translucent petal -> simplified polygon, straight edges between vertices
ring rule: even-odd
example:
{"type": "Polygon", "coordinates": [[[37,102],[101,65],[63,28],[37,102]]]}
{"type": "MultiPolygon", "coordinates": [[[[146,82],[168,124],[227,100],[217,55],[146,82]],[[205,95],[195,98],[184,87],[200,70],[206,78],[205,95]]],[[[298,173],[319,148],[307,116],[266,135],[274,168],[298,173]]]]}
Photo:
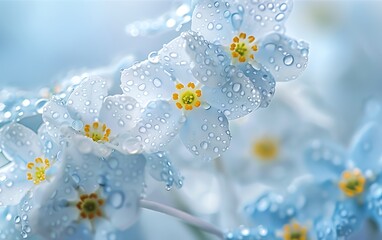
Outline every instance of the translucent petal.
{"type": "Polygon", "coordinates": [[[176,107],[175,103],[166,101],[155,101],[148,104],[147,107],[142,114],[142,118],[141,120],[129,135],[137,138],[140,142],[145,152],[157,152],[163,149],[167,143],[168,143],[175,137],[179,130],[182,124],[183,119],[182,115],[182,111],[176,107]]]}
{"type": "Polygon", "coordinates": [[[330,179],[334,180],[338,180],[341,176],[342,171],[346,168],[347,155],[345,150],[340,146],[333,142],[317,140],[310,143],[305,151],[304,155],[305,164],[308,169],[314,176],[316,178],[320,180],[326,180],[330,179]]]}
{"type": "Polygon", "coordinates": [[[306,222],[319,217],[324,216],[333,212],[334,206],[335,201],[339,198],[340,191],[337,185],[330,181],[322,182],[318,182],[314,176],[309,175],[305,175],[296,179],[288,188],[288,194],[286,198],[287,200],[295,205],[298,213],[298,221],[302,222],[306,222]]]}
{"type": "Polygon", "coordinates": [[[367,214],[373,218],[380,228],[381,226],[382,228],[382,217],[380,213],[382,212],[382,188],[381,181],[377,183],[372,184],[368,190],[366,197],[367,204],[365,204],[366,206],[366,210],[367,214]]]}
{"type": "Polygon", "coordinates": [[[15,205],[20,203],[20,201],[25,195],[33,186],[33,182],[26,179],[26,173],[25,169],[21,169],[19,166],[14,163],[10,163],[3,167],[0,172],[0,206],[15,205]]]}
{"type": "Polygon", "coordinates": [[[307,66],[309,50],[309,46],[306,42],[302,41],[297,41],[284,35],[273,33],[274,34],[267,35],[264,39],[260,40],[259,49],[257,54],[255,54],[255,60],[262,64],[265,68],[271,72],[276,81],[288,81],[296,79],[305,69],[307,66]]]}
{"type": "Polygon", "coordinates": [[[348,199],[341,202],[337,202],[332,218],[333,223],[336,230],[337,239],[346,239],[353,233],[360,228],[361,225],[364,220],[364,215],[362,211],[361,206],[357,204],[357,202],[352,199],[348,199]]]}
{"type": "Polygon", "coordinates": [[[50,160],[57,159],[57,156],[61,149],[60,145],[55,142],[55,141],[49,133],[47,129],[47,124],[42,124],[38,130],[38,134],[40,141],[41,144],[43,148],[44,156],[50,160]]]}
{"type": "MultiPolygon", "coordinates": [[[[193,61],[189,55],[186,50],[187,44],[186,37],[189,33],[183,33],[168,43],[163,45],[163,47],[151,61],[154,61],[154,63],[160,62],[166,70],[166,71],[170,73],[180,82],[186,84],[192,80],[192,76],[190,80],[190,77],[192,74],[191,70],[193,66],[193,61]]],[[[151,59],[149,54],[149,60],[151,59]]]]}
{"type": "Polygon", "coordinates": [[[209,160],[216,158],[223,152],[225,152],[229,145],[231,137],[229,130],[229,124],[227,119],[224,114],[220,112],[215,108],[211,107],[208,109],[201,108],[196,108],[187,113],[187,119],[180,132],[180,136],[182,141],[189,151],[195,155],[203,158],[209,160]]]}
{"type": "Polygon", "coordinates": [[[228,67],[231,61],[231,59],[227,54],[225,50],[222,46],[213,44],[207,41],[201,36],[194,32],[189,31],[189,32],[182,34],[187,43],[186,46],[186,50],[191,58],[194,65],[192,69],[193,76],[200,82],[204,85],[211,87],[216,87],[221,86],[229,80],[227,76],[228,76],[230,68],[228,67]]]}
{"type": "Polygon", "coordinates": [[[255,224],[260,224],[266,226],[273,231],[280,229],[292,219],[296,216],[296,210],[294,205],[288,204],[285,200],[282,195],[277,194],[273,193],[265,193],[259,197],[256,201],[245,206],[244,210],[245,212],[255,224]]]}
{"type": "Polygon", "coordinates": [[[380,147],[382,143],[382,129],[380,125],[374,122],[370,122],[366,124],[358,131],[353,140],[351,147],[350,155],[356,167],[364,171],[370,170],[375,173],[379,173],[381,169],[382,165],[382,148],[380,147]]]}
{"type": "Polygon", "coordinates": [[[253,89],[256,89],[260,94],[261,98],[261,102],[260,107],[264,108],[268,106],[275,92],[275,84],[276,86],[275,80],[271,73],[265,69],[261,66],[256,64],[253,65],[249,64],[240,64],[238,67],[245,75],[248,79],[249,78],[253,85],[253,89]]]}
{"type": "Polygon", "coordinates": [[[268,226],[261,225],[254,227],[250,228],[242,226],[241,226],[233,231],[226,232],[224,238],[226,240],[241,240],[245,239],[252,240],[265,240],[276,239],[275,232],[269,229],[268,226]]]}
{"type": "Polygon", "coordinates": [[[242,12],[241,9],[244,9],[242,16],[243,20],[241,26],[240,31],[250,34],[254,35],[258,39],[271,32],[284,32],[284,24],[292,10],[293,6],[293,0],[259,0],[261,1],[246,0],[240,8],[240,3],[237,7],[239,15],[242,12]]]}
{"type": "Polygon", "coordinates": [[[108,90],[106,84],[106,82],[99,77],[90,77],[82,81],[80,85],[73,91],[69,97],[67,102],[67,106],[72,118],[76,120],[80,120],[86,123],[91,123],[97,120],[104,98],[107,96],[108,90]]]}
{"type": "Polygon", "coordinates": [[[7,159],[13,161],[19,165],[24,167],[24,164],[34,160],[34,159],[43,155],[43,150],[38,137],[36,133],[22,125],[17,123],[11,123],[1,128],[0,133],[0,147],[3,153],[7,159]]]}
{"type": "Polygon", "coordinates": [[[116,151],[111,154],[109,158],[105,159],[107,165],[106,170],[106,177],[105,181],[106,189],[108,189],[107,198],[106,213],[113,225],[120,230],[125,230],[135,222],[138,216],[139,210],[139,200],[143,191],[144,181],[144,170],[146,162],[144,156],[139,154],[135,155],[124,155],[116,151]]]}
{"type": "Polygon", "coordinates": [[[183,178],[180,174],[174,167],[172,163],[166,155],[166,153],[162,152],[158,152],[146,156],[147,163],[147,167],[149,170],[150,175],[155,179],[159,181],[163,182],[166,184],[166,188],[169,189],[173,187],[175,184],[175,187],[180,188],[182,187],[183,183],[183,178]]]}
{"type": "Polygon", "coordinates": [[[194,79],[190,75],[190,73],[200,82],[206,86],[215,87],[223,85],[228,80],[227,77],[230,69],[226,67],[229,66],[231,60],[222,46],[213,44],[207,41],[201,36],[194,32],[189,31],[187,32],[183,32],[180,36],[163,47],[163,49],[159,51],[160,60],[167,70],[172,73],[177,80],[186,84],[194,79]]]}
{"type": "Polygon", "coordinates": [[[202,91],[203,95],[203,99],[209,104],[214,107],[221,110],[226,115],[228,119],[234,119],[239,118],[246,115],[250,113],[259,107],[262,100],[260,92],[254,87],[253,82],[246,77],[240,69],[233,68],[231,76],[229,82],[225,83],[221,88],[215,88],[203,87],[202,91]]]}
{"type": "Polygon", "coordinates": [[[107,127],[111,129],[111,136],[115,136],[125,132],[135,126],[139,118],[141,109],[139,105],[135,99],[131,97],[123,95],[117,95],[113,96],[106,97],[101,109],[99,117],[100,122],[105,123],[107,127]]]}
{"type": "Polygon", "coordinates": [[[195,7],[192,17],[192,23],[191,27],[192,31],[198,32],[205,37],[208,41],[213,42],[218,42],[224,45],[228,45],[237,31],[238,31],[237,21],[235,21],[239,16],[242,21],[242,15],[237,14],[236,5],[233,1],[229,1],[226,3],[220,0],[200,0],[195,7]]]}
{"type": "Polygon", "coordinates": [[[201,0],[195,7],[192,18],[192,24],[191,29],[196,32],[200,32],[206,39],[212,42],[218,42],[224,45],[228,45],[234,36],[240,32],[244,32],[257,38],[259,38],[270,32],[279,31],[284,31],[283,25],[292,9],[292,0],[286,0],[280,1],[272,0],[250,1],[236,1],[230,0],[226,1],[214,0],[201,0]]]}
{"type": "Polygon", "coordinates": [[[327,220],[321,219],[314,223],[314,231],[316,235],[317,240],[336,240],[338,239],[336,235],[336,230],[335,230],[333,222],[331,220],[327,220]]]}
{"type": "Polygon", "coordinates": [[[160,63],[153,63],[147,60],[136,64],[129,68],[122,71],[121,76],[121,88],[126,95],[135,98],[144,107],[148,102],[153,101],[157,99],[162,99],[166,100],[170,99],[175,89],[175,84],[171,76],[160,63]]]}
{"type": "Polygon", "coordinates": [[[73,122],[73,119],[71,118],[67,108],[65,105],[62,101],[56,99],[52,99],[43,107],[43,111],[42,116],[43,120],[46,125],[46,129],[56,142],[59,142],[59,139],[61,135],[61,128],[69,126],[71,126],[73,122]]]}

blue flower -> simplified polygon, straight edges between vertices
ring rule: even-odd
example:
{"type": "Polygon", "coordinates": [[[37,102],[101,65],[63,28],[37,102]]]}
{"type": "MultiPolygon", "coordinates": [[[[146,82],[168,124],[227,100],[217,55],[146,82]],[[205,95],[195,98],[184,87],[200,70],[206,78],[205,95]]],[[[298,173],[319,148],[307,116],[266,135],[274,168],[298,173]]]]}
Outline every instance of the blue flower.
{"type": "MultiPolygon", "coordinates": [[[[141,117],[141,107],[135,99],[129,96],[123,95],[108,96],[108,89],[105,81],[97,77],[91,77],[83,79],[81,83],[73,89],[72,93],[65,100],[54,98],[47,103],[44,107],[42,116],[47,130],[53,139],[58,143],[67,141],[74,142],[78,147],[79,151],[85,154],[94,153],[101,157],[107,157],[115,150],[128,154],[142,152],[142,143],[141,139],[137,139],[131,132],[136,126],[141,117]]],[[[167,188],[171,188],[172,186],[181,187],[183,183],[183,179],[174,167],[164,152],[153,151],[145,153],[148,165],[147,166],[149,172],[155,179],[165,182],[167,188]]]]}
{"type": "Polygon", "coordinates": [[[305,155],[307,166],[310,171],[319,182],[332,184],[336,190],[332,195],[332,199],[337,202],[333,217],[336,228],[337,236],[342,237],[346,237],[358,229],[363,221],[364,217],[371,217],[381,228],[382,224],[382,219],[379,214],[380,210],[381,189],[381,161],[382,151],[379,146],[382,141],[382,129],[379,123],[372,121],[367,121],[355,135],[351,144],[350,148],[347,152],[343,147],[329,141],[315,141],[309,145],[305,155]],[[366,211],[366,215],[362,213],[366,211]]]}
{"type": "Polygon", "coordinates": [[[142,142],[145,152],[153,152],[165,149],[167,144],[179,134],[184,145],[196,156],[207,159],[211,159],[217,157],[229,147],[230,137],[228,118],[222,113],[222,110],[206,104],[204,99],[211,97],[215,97],[213,93],[205,92],[200,84],[191,76],[183,78],[172,79],[177,75],[172,75],[167,72],[162,64],[158,63],[153,63],[147,60],[131,67],[122,72],[121,81],[121,87],[125,94],[136,98],[142,106],[146,106],[141,118],[132,134],[142,142]]]}
{"type": "Polygon", "coordinates": [[[117,230],[125,230],[133,224],[138,216],[139,210],[139,201],[144,188],[144,170],[146,162],[145,157],[141,154],[126,155],[114,150],[110,155],[104,158],[92,153],[83,154],[73,142],[68,142],[61,159],[59,168],[53,180],[46,185],[37,188],[34,193],[33,202],[34,206],[29,215],[31,226],[34,233],[46,238],[53,239],[105,239],[107,235],[117,230]]]}
{"type": "Polygon", "coordinates": [[[23,197],[35,186],[42,184],[46,184],[46,182],[51,177],[51,173],[57,168],[56,164],[60,151],[60,147],[55,144],[48,136],[46,138],[45,125],[42,125],[39,130],[38,135],[30,129],[18,123],[10,123],[0,129],[0,148],[4,155],[10,162],[1,169],[0,182],[0,206],[13,205],[18,204],[23,197]]]}
{"type": "Polygon", "coordinates": [[[198,32],[208,41],[215,44],[220,48],[228,50],[232,63],[246,63],[239,67],[249,77],[253,76],[249,72],[255,69],[265,73],[264,69],[268,70],[277,81],[287,81],[295,79],[306,68],[308,51],[308,44],[304,42],[298,42],[282,34],[285,22],[291,12],[293,3],[291,0],[275,1],[276,0],[264,1],[202,0],[197,3],[193,13],[191,30],[198,32]]]}

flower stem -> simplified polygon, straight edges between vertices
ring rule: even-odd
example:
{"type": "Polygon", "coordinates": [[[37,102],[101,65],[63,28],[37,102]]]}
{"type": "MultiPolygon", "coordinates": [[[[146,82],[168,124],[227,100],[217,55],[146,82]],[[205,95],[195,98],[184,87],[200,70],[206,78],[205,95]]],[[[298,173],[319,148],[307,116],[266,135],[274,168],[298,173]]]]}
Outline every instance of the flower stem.
{"type": "Polygon", "coordinates": [[[212,225],[187,213],[182,211],[160,203],[155,202],[142,199],[140,202],[140,206],[143,208],[158,212],[164,213],[164,214],[178,218],[182,220],[188,224],[195,226],[203,230],[216,236],[220,239],[224,239],[224,234],[218,229],[212,225]]]}

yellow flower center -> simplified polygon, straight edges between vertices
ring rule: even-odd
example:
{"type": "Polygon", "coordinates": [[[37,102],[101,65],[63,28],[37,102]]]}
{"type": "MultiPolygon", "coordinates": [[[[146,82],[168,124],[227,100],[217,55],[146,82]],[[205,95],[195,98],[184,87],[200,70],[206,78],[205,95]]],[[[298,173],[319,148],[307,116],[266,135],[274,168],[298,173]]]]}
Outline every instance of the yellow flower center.
{"type": "Polygon", "coordinates": [[[342,174],[342,178],[339,183],[339,188],[344,192],[346,196],[351,197],[353,197],[359,195],[363,193],[366,181],[365,177],[364,177],[359,169],[353,169],[355,170],[350,171],[352,170],[344,171],[342,174]]]}
{"type": "Polygon", "coordinates": [[[240,62],[245,62],[249,60],[249,59],[254,60],[254,54],[258,49],[257,45],[252,42],[256,41],[254,36],[249,36],[248,39],[246,33],[240,33],[239,35],[234,37],[230,46],[230,48],[231,54],[234,60],[238,60],[240,62]]]}
{"type": "Polygon", "coordinates": [[[101,141],[108,142],[111,131],[109,128],[107,128],[106,124],[101,124],[98,122],[93,122],[93,124],[86,124],[84,127],[85,136],[90,138],[94,141],[97,142],[101,141]]]}
{"type": "Polygon", "coordinates": [[[50,161],[47,159],[43,160],[42,158],[36,158],[34,162],[29,162],[27,165],[27,179],[31,181],[36,185],[40,183],[41,182],[46,180],[46,176],[45,174],[46,170],[50,167],[50,161]]]}
{"type": "Polygon", "coordinates": [[[304,227],[295,222],[290,224],[284,225],[284,227],[283,236],[284,240],[306,240],[307,238],[307,231],[306,227],[304,227]]]}
{"type": "Polygon", "coordinates": [[[255,157],[263,161],[270,161],[274,160],[278,156],[279,150],[279,145],[277,140],[276,139],[268,138],[263,138],[254,142],[252,149],[253,153],[255,157]]]}
{"type": "Polygon", "coordinates": [[[176,85],[176,89],[179,91],[177,93],[173,93],[173,100],[176,101],[176,105],[179,109],[192,110],[194,106],[195,107],[199,107],[201,104],[201,102],[199,98],[201,97],[202,93],[200,89],[195,89],[195,85],[193,82],[189,82],[186,87],[182,84],[180,83],[176,85]]]}
{"type": "Polygon", "coordinates": [[[76,204],[77,209],[81,212],[79,214],[82,219],[87,219],[92,220],[95,218],[104,216],[103,215],[102,206],[104,205],[105,201],[104,199],[99,197],[97,193],[91,193],[90,195],[86,194],[84,194],[80,195],[80,199],[79,200],[76,204]]]}

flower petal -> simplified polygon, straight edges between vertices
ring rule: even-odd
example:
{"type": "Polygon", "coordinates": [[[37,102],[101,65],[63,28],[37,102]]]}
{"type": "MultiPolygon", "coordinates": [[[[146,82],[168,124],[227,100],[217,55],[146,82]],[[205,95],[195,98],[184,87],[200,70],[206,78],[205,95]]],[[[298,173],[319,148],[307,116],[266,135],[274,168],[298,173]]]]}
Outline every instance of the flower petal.
{"type": "Polygon", "coordinates": [[[111,222],[118,230],[125,230],[135,222],[138,216],[139,210],[139,201],[143,191],[144,181],[144,170],[146,162],[144,156],[140,154],[134,155],[124,155],[116,151],[111,154],[109,158],[105,159],[107,165],[106,176],[106,189],[111,190],[107,192],[107,203],[105,211],[111,222]]]}
{"type": "Polygon", "coordinates": [[[293,6],[293,0],[261,0],[259,1],[246,1],[243,7],[237,6],[239,15],[242,9],[244,9],[242,14],[243,18],[241,26],[240,31],[245,32],[248,34],[253,34],[256,38],[260,38],[268,33],[273,32],[284,32],[284,24],[292,10],[293,6]]]}
{"type": "Polygon", "coordinates": [[[380,147],[382,143],[382,129],[380,125],[374,122],[369,122],[364,125],[358,132],[355,136],[351,145],[351,149],[350,154],[352,160],[357,168],[359,168],[365,172],[365,171],[369,170],[375,173],[379,173],[382,167],[382,148],[380,147]]]}
{"type": "Polygon", "coordinates": [[[257,89],[260,93],[261,97],[261,102],[260,107],[264,108],[268,106],[275,93],[275,84],[276,86],[275,80],[271,73],[261,66],[248,64],[241,64],[237,67],[249,78],[253,85],[253,89],[257,89]]]}
{"type": "Polygon", "coordinates": [[[276,33],[272,33],[260,40],[259,49],[258,53],[255,56],[256,61],[260,62],[265,68],[271,72],[274,77],[278,82],[283,81],[288,81],[296,79],[305,69],[307,66],[309,50],[309,46],[306,42],[302,41],[297,41],[284,35],[276,33]]]}
{"type": "Polygon", "coordinates": [[[330,220],[326,220],[320,219],[314,223],[314,232],[315,230],[317,240],[336,240],[338,239],[336,235],[336,230],[335,230],[333,222],[330,220]]]}
{"type": "Polygon", "coordinates": [[[115,136],[125,132],[129,130],[135,126],[139,118],[141,109],[139,105],[135,99],[131,97],[123,95],[116,95],[112,96],[106,97],[101,109],[99,117],[100,122],[105,123],[107,127],[111,129],[111,135],[115,136]]]}
{"type": "Polygon", "coordinates": [[[10,163],[1,168],[0,175],[0,206],[14,205],[19,204],[21,200],[32,187],[34,185],[32,181],[28,181],[26,175],[26,171],[19,166],[14,163],[10,163]]]}
{"type": "Polygon", "coordinates": [[[235,68],[234,69],[229,81],[220,88],[215,88],[203,87],[202,91],[203,93],[203,98],[207,103],[216,108],[221,110],[226,115],[229,120],[239,118],[248,114],[255,110],[259,107],[262,100],[260,92],[254,87],[253,82],[246,77],[243,72],[235,68]]]}
{"type": "Polygon", "coordinates": [[[43,152],[42,147],[38,138],[37,134],[30,129],[20,124],[16,123],[11,123],[1,128],[0,133],[0,147],[5,157],[21,166],[24,166],[24,164],[34,160],[36,158],[42,156],[43,152]]]}
{"type": "Polygon", "coordinates": [[[353,233],[360,228],[365,216],[362,212],[361,207],[352,199],[348,199],[341,202],[337,202],[335,209],[333,213],[332,220],[334,227],[336,230],[337,239],[346,239],[353,233]]]}
{"type": "Polygon", "coordinates": [[[43,107],[43,111],[42,116],[43,120],[46,125],[46,129],[56,142],[57,144],[59,141],[60,136],[61,138],[61,130],[63,127],[67,127],[72,125],[73,121],[73,119],[71,118],[67,108],[62,101],[61,101],[57,99],[53,99],[46,103],[47,104],[43,107]]]}
{"type": "Polygon", "coordinates": [[[242,19],[241,15],[237,14],[235,11],[236,4],[230,0],[226,2],[219,0],[215,1],[211,0],[199,0],[195,7],[192,17],[192,23],[191,27],[192,31],[198,32],[205,37],[208,41],[213,42],[218,42],[221,44],[228,45],[237,31],[238,31],[237,21],[232,21],[238,18],[242,19]]]}
{"type": "Polygon", "coordinates": [[[169,189],[174,185],[178,188],[181,188],[183,184],[183,178],[173,166],[172,162],[170,161],[164,152],[159,152],[151,154],[150,154],[146,156],[147,163],[147,167],[149,170],[150,175],[155,179],[159,181],[163,182],[166,184],[166,188],[169,189]]]}
{"type": "Polygon", "coordinates": [[[131,136],[138,139],[145,152],[157,152],[163,149],[167,143],[168,143],[175,137],[179,130],[182,124],[183,117],[182,116],[182,111],[177,108],[173,102],[163,101],[155,101],[149,103],[146,108],[142,114],[142,119],[138,123],[129,136],[131,136]]]}
{"type": "Polygon", "coordinates": [[[57,159],[57,156],[61,149],[60,145],[55,142],[55,141],[49,133],[47,129],[47,124],[42,124],[38,130],[38,134],[41,144],[43,148],[44,156],[50,160],[57,159]]]}
{"type": "Polygon", "coordinates": [[[138,63],[127,69],[124,69],[121,74],[121,88],[125,94],[134,98],[139,101],[142,106],[145,106],[148,102],[153,101],[157,99],[161,99],[168,100],[170,99],[175,88],[175,83],[172,77],[165,69],[160,63],[153,63],[147,60],[138,63]]]}
{"type": "Polygon", "coordinates": [[[270,192],[262,195],[254,202],[245,206],[244,210],[245,212],[255,224],[260,224],[266,226],[274,231],[282,228],[284,224],[288,223],[290,220],[296,216],[296,210],[294,206],[287,203],[284,198],[280,195],[275,193],[270,192]]]}
{"type": "Polygon", "coordinates": [[[250,1],[240,1],[240,2],[232,0],[223,1],[219,0],[200,0],[195,7],[192,18],[192,24],[191,29],[196,32],[200,32],[206,39],[212,42],[219,42],[220,44],[227,45],[231,42],[233,36],[240,32],[244,32],[257,38],[259,38],[270,32],[279,31],[284,30],[283,25],[292,9],[292,0],[286,0],[280,1],[272,0],[250,1]]]}
{"type": "Polygon", "coordinates": [[[216,45],[204,40],[203,36],[201,36],[194,32],[188,31],[189,32],[184,32],[178,37],[163,47],[163,49],[159,51],[160,61],[173,76],[179,81],[186,84],[194,79],[190,75],[190,73],[200,82],[206,86],[215,87],[223,85],[227,81],[228,69],[225,68],[230,64],[231,59],[220,45],[216,45]]]}
{"type": "Polygon", "coordinates": [[[231,136],[229,130],[229,124],[226,116],[215,108],[212,107],[208,109],[200,108],[194,109],[187,114],[187,119],[180,132],[180,136],[182,141],[189,151],[195,155],[203,158],[209,160],[219,157],[221,153],[226,151],[230,143],[231,136]]]}
{"type": "Polygon", "coordinates": [[[380,213],[382,212],[382,187],[380,179],[378,182],[371,185],[367,193],[366,197],[367,205],[366,210],[367,214],[373,218],[380,228],[381,226],[382,228],[382,218],[380,213]]]}
{"type": "Polygon", "coordinates": [[[86,123],[91,123],[97,120],[98,116],[104,99],[107,95],[108,90],[105,81],[99,77],[94,76],[84,79],[79,86],[73,91],[69,97],[67,102],[67,106],[72,118],[76,120],[80,120],[86,123]]]}
{"type": "Polygon", "coordinates": [[[317,140],[310,143],[307,148],[305,152],[305,164],[309,171],[317,178],[322,181],[330,179],[334,180],[338,180],[341,176],[342,171],[346,168],[347,155],[345,150],[340,146],[334,143],[327,141],[323,141],[317,140]]]}

